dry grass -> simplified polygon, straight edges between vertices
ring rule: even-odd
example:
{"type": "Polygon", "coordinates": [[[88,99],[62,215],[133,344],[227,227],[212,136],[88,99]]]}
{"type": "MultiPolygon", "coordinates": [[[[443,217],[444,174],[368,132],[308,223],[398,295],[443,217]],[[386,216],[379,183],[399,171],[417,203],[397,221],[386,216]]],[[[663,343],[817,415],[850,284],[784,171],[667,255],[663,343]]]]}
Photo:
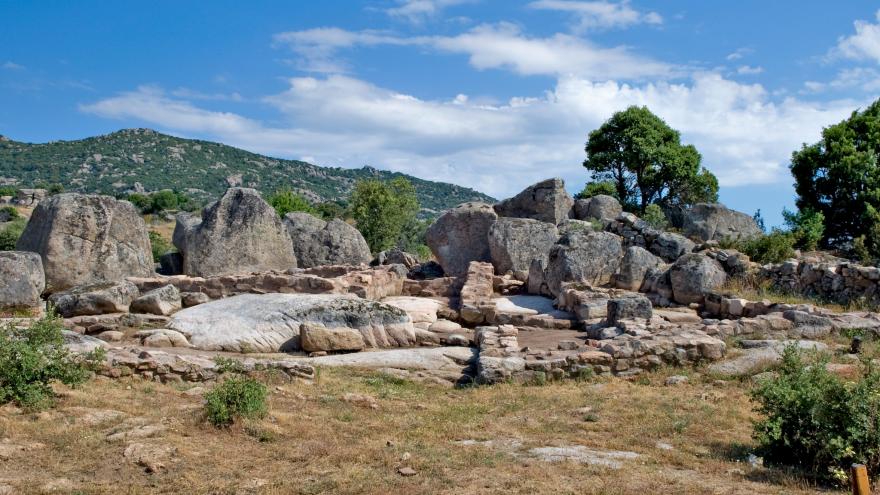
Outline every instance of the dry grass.
{"type": "Polygon", "coordinates": [[[274,382],[270,379],[270,416],[265,420],[225,430],[216,429],[201,421],[201,397],[183,394],[182,388],[139,381],[95,381],[78,390],[65,390],[56,409],[36,415],[0,408],[0,437],[16,444],[44,444],[0,463],[0,482],[14,487],[15,493],[39,493],[46,483],[65,478],[77,493],[191,493],[379,493],[383,494],[498,493],[644,494],[649,493],[815,493],[810,487],[792,477],[741,462],[751,448],[751,412],[744,385],[732,381],[721,387],[695,376],[689,384],[673,387],[662,386],[670,371],[649,375],[633,383],[620,380],[554,383],[544,386],[505,385],[455,390],[405,381],[379,374],[324,369],[315,384],[274,382]],[[505,448],[459,445],[459,440],[512,440],[522,441],[522,448],[583,445],[591,448],[635,451],[641,455],[620,470],[570,463],[546,463],[505,448]],[[134,423],[166,426],[166,430],[151,438],[131,441],[177,449],[166,468],[152,475],[122,456],[129,441],[107,441],[107,434],[134,423]],[[121,410],[125,415],[96,425],[85,421],[90,410],[121,410]],[[376,399],[376,409],[343,400],[346,393],[366,394],[376,399]],[[407,478],[397,473],[398,467],[412,467],[418,474],[407,478]],[[658,441],[672,445],[672,451],[658,448],[658,441]]]}
{"type": "Polygon", "coordinates": [[[774,288],[769,280],[758,280],[753,277],[730,277],[720,291],[753,301],[768,300],[774,303],[789,304],[809,304],[836,312],[863,311],[878,311],[877,307],[865,300],[859,299],[843,304],[797,294],[784,292],[774,288]]]}

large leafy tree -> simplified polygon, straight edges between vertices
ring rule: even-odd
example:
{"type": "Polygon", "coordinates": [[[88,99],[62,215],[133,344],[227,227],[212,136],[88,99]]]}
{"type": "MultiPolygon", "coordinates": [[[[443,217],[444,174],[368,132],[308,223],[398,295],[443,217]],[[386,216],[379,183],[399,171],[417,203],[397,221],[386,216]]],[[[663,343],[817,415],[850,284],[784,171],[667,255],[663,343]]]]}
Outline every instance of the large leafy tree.
{"type": "Polygon", "coordinates": [[[717,202],[718,183],[714,175],[700,166],[701,156],[693,145],[681,145],[679,133],[645,107],[633,106],[616,113],[599,128],[590,133],[585,148],[587,157],[583,165],[592,172],[594,181],[613,183],[617,197],[626,208],[642,211],[650,204],[673,205],[687,205],[700,202],[717,202]]]}
{"type": "Polygon", "coordinates": [[[823,241],[824,245],[839,246],[857,240],[865,245],[875,256],[880,254],[880,238],[875,234],[880,232],[880,168],[877,163],[880,152],[880,99],[862,111],[855,111],[848,119],[824,129],[820,141],[810,145],[806,144],[792,155],[791,171],[794,177],[798,208],[803,211],[817,212],[823,215],[825,227],[823,241]]]}
{"type": "Polygon", "coordinates": [[[373,179],[357,181],[351,197],[350,212],[363,236],[374,253],[396,246],[399,241],[416,222],[416,216],[420,208],[414,187],[406,178],[399,177],[387,182],[373,179]]]}

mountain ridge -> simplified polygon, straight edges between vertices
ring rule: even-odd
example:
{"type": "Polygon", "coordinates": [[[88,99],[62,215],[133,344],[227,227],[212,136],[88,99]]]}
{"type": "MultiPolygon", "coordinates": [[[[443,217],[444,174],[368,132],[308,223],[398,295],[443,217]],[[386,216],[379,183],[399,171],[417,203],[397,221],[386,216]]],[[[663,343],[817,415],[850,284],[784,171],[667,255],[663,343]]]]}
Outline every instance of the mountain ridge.
{"type": "Polygon", "coordinates": [[[33,187],[38,184],[60,183],[69,191],[108,194],[118,196],[133,192],[176,189],[206,202],[218,198],[229,186],[253,187],[266,195],[287,186],[313,202],[345,202],[357,180],[373,178],[384,180],[404,176],[412,182],[424,212],[431,215],[468,201],[495,202],[494,198],[469,188],[442,182],[429,181],[405,174],[383,170],[368,166],[356,169],[318,166],[304,161],[275,158],[212,141],[182,138],[143,128],[131,128],[82,139],[29,143],[16,141],[0,134],[0,184],[33,187]]]}

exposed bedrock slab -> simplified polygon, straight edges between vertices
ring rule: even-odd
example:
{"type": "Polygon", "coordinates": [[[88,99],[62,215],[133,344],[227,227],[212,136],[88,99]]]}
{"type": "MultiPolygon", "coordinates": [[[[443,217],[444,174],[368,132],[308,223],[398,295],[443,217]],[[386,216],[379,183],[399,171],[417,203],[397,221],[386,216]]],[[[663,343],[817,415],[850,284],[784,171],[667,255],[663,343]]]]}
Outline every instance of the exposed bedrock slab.
{"type": "Polygon", "coordinates": [[[301,350],[300,332],[303,323],[313,323],[329,328],[352,328],[360,332],[367,347],[405,347],[415,345],[416,337],[412,321],[405,311],[390,305],[343,295],[278,294],[244,294],[199,305],[176,312],[168,327],[184,334],[193,346],[200,349],[240,352],[271,352],[301,350]]]}

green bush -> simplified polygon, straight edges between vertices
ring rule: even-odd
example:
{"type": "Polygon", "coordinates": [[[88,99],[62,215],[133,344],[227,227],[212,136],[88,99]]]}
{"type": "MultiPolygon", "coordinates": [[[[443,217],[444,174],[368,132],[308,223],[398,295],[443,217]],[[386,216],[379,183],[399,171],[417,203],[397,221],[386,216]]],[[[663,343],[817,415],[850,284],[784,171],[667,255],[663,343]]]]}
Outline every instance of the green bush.
{"type": "Polygon", "coordinates": [[[264,417],[267,413],[267,406],[266,402],[267,392],[266,386],[252,378],[245,376],[234,376],[219,384],[205,394],[207,419],[215,426],[222,427],[232,425],[238,418],[255,419],[264,417]]]}
{"type": "Polygon", "coordinates": [[[18,218],[0,228],[0,251],[10,251],[15,250],[16,243],[21,236],[25,228],[27,221],[23,218],[18,218]]]}
{"type": "Polygon", "coordinates": [[[63,345],[62,320],[54,314],[50,314],[23,328],[7,322],[0,330],[0,404],[11,402],[30,410],[43,408],[51,405],[54,398],[51,384],[56,381],[72,386],[83,383],[104,359],[103,349],[92,353],[80,356],[71,354],[63,345]]]}
{"type": "Polygon", "coordinates": [[[174,250],[174,246],[171,244],[163,237],[159,233],[151,230],[148,234],[151,245],[152,256],[154,262],[158,262],[161,256],[174,250]]]}
{"type": "Polygon", "coordinates": [[[18,219],[21,217],[17,209],[11,206],[0,207],[0,219],[5,218],[7,220],[0,220],[1,221],[10,221],[18,219]]]}
{"type": "Polygon", "coordinates": [[[350,200],[350,211],[358,229],[363,235],[372,252],[377,253],[399,244],[401,238],[412,239],[413,233],[421,227],[416,220],[420,207],[414,186],[406,178],[397,177],[387,182],[374,179],[361,180],[356,183],[350,200]]]}
{"type": "Polygon", "coordinates": [[[0,186],[0,196],[10,196],[14,197],[16,196],[18,192],[18,188],[17,188],[13,186],[0,186]]]}
{"type": "Polygon", "coordinates": [[[796,236],[790,232],[785,231],[778,229],[774,229],[771,233],[750,239],[742,240],[725,240],[720,243],[721,248],[733,248],[749,256],[751,260],[762,264],[773,263],[778,263],[795,256],[794,246],[796,241],[796,236]]]}
{"type": "Polygon", "coordinates": [[[786,224],[791,231],[795,236],[798,247],[808,250],[813,250],[817,249],[822,238],[825,230],[824,224],[825,216],[820,212],[807,209],[796,212],[791,212],[784,208],[783,215],[786,224]]]}
{"type": "Polygon", "coordinates": [[[152,205],[152,201],[150,197],[144,194],[136,193],[131,193],[126,199],[130,202],[136,207],[143,213],[148,213],[151,209],[152,205]]]}
{"type": "Polygon", "coordinates": [[[617,198],[618,194],[615,185],[612,181],[598,181],[596,182],[591,182],[587,183],[582,191],[575,196],[576,199],[586,199],[598,195],[608,195],[617,198]]]}
{"type": "Polygon", "coordinates": [[[301,196],[288,189],[281,189],[269,196],[267,202],[275,209],[279,216],[283,218],[287,214],[293,212],[304,212],[312,214],[317,213],[310,203],[301,196]]]}
{"type": "Polygon", "coordinates": [[[768,465],[790,466],[819,481],[844,483],[847,478],[847,471],[852,463],[866,464],[869,473],[876,477],[880,471],[880,372],[869,367],[857,382],[848,382],[828,371],[826,367],[827,358],[821,358],[815,363],[807,363],[802,352],[791,346],[785,350],[778,378],[762,381],[751,393],[752,399],[757,402],[756,410],[765,417],[755,424],[754,435],[759,444],[759,451],[768,465]]]}
{"type": "Polygon", "coordinates": [[[656,204],[651,204],[646,207],[641,219],[648,223],[652,227],[659,230],[665,230],[668,226],[668,221],[666,216],[661,207],[656,204]]]}

